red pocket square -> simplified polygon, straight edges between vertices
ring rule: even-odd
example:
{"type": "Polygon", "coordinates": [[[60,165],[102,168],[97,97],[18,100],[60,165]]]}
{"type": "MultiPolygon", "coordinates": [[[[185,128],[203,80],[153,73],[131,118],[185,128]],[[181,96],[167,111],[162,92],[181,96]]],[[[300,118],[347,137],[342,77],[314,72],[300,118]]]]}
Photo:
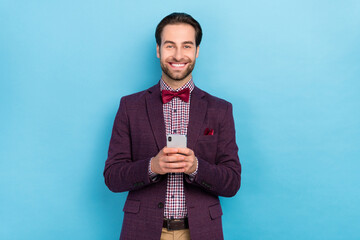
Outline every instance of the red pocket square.
{"type": "Polygon", "coordinates": [[[204,135],[214,135],[214,129],[212,129],[206,128],[204,132],[204,135]]]}

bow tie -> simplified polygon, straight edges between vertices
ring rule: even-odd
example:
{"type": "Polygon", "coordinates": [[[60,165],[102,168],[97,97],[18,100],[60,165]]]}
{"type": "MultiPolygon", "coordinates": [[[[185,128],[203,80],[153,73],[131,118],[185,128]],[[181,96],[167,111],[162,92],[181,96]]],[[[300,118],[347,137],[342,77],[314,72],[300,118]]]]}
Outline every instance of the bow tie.
{"type": "Polygon", "coordinates": [[[169,102],[175,97],[179,97],[182,101],[187,102],[189,101],[190,91],[190,89],[188,88],[186,88],[182,90],[177,92],[173,91],[166,90],[162,90],[162,100],[164,104],[169,102]]]}

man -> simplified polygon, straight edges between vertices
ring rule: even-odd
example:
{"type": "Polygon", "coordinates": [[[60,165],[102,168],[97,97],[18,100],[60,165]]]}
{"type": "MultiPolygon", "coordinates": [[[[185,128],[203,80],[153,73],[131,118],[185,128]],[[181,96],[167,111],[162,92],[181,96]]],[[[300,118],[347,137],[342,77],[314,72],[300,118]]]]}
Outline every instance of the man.
{"type": "Polygon", "coordinates": [[[222,212],[218,196],[230,197],[235,195],[240,187],[241,167],[237,153],[238,149],[235,140],[235,132],[231,104],[207,93],[194,86],[191,74],[198,56],[202,33],[199,23],[189,15],[184,13],[173,13],[164,18],[156,27],[157,56],[160,60],[162,75],[160,82],[147,90],[123,97],[115,120],[104,172],[105,182],[109,189],[114,192],[130,191],[125,203],[123,224],[120,239],[191,239],[196,240],[223,239],[221,216],[222,212]],[[167,134],[187,135],[187,148],[174,148],[166,147],[167,134]]]}

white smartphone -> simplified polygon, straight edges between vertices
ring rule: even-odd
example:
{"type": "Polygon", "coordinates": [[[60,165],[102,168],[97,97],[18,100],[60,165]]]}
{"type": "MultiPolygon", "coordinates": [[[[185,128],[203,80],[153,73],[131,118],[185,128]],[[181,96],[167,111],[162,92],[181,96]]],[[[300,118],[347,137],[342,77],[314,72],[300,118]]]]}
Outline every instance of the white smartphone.
{"type": "Polygon", "coordinates": [[[174,134],[169,134],[166,136],[167,140],[167,147],[172,148],[186,148],[187,146],[187,139],[186,135],[174,134]]]}

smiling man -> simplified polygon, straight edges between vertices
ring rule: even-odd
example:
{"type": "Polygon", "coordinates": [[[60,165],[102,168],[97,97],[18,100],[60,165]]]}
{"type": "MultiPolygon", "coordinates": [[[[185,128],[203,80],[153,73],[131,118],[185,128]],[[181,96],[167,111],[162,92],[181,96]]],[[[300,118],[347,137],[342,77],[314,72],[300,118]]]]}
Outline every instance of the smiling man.
{"type": "MultiPolygon", "coordinates": [[[[176,84],[175,89],[183,85],[191,79],[191,73],[194,68],[196,59],[198,56],[199,48],[195,41],[195,29],[191,25],[187,24],[173,24],[171,25],[167,25],[162,29],[162,33],[157,33],[162,35],[159,40],[161,42],[157,44],[157,57],[160,58],[160,62],[163,73],[162,77],[165,82],[169,84],[176,84]]],[[[159,27],[157,31],[160,31],[159,27]]]]}
{"type": "Polygon", "coordinates": [[[231,197],[235,195],[240,188],[241,174],[241,167],[238,156],[238,148],[236,144],[232,105],[201,90],[194,85],[192,74],[199,51],[202,34],[202,30],[199,23],[189,15],[184,13],[172,13],[164,18],[157,26],[155,34],[157,46],[157,56],[160,60],[162,76],[158,84],[144,91],[123,97],[115,119],[104,172],[105,182],[109,189],[114,192],[130,191],[124,206],[124,217],[120,239],[138,240],[149,239],[184,239],[200,240],[223,239],[222,224],[221,217],[223,213],[220,205],[219,196],[231,197]],[[172,139],[177,139],[179,146],[166,147],[172,139]]]}

